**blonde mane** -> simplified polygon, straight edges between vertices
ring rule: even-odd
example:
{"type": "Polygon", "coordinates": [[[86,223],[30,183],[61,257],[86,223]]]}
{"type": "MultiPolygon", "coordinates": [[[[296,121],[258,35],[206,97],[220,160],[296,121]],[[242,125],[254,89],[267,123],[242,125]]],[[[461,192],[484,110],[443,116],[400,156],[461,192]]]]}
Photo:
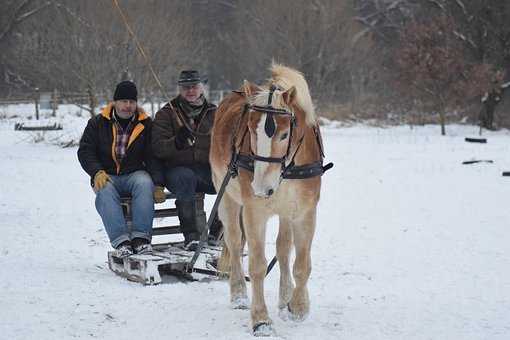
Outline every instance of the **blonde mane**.
{"type": "MultiPolygon", "coordinates": [[[[312,126],[316,124],[316,115],[314,106],[310,94],[308,85],[302,73],[289,67],[279,64],[273,63],[270,69],[272,78],[267,81],[276,85],[283,90],[279,91],[275,91],[273,98],[272,105],[277,108],[286,108],[281,94],[293,86],[295,87],[297,93],[296,100],[297,105],[304,111],[307,125],[312,126]]],[[[258,93],[251,99],[251,103],[257,105],[266,105],[269,91],[265,90],[258,93]]]]}

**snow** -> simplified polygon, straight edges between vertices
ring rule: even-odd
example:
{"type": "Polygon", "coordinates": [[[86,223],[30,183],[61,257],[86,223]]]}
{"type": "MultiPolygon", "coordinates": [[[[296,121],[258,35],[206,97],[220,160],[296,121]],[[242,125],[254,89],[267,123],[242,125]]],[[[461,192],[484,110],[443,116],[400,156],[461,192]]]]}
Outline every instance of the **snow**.
{"type": "MultiPolygon", "coordinates": [[[[309,284],[311,311],[308,319],[300,323],[280,320],[277,308],[278,270],[277,265],[266,280],[266,301],[277,332],[273,339],[508,339],[510,332],[510,210],[506,206],[510,189],[510,178],[501,176],[501,171],[510,170],[510,133],[506,130],[486,133],[488,144],[465,143],[464,137],[477,134],[478,127],[457,125],[447,127],[448,136],[440,136],[439,126],[378,128],[361,125],[341,127],[331,125],[322,128],[327,160],[335,162],[335,167],[324,176],[312,257],[313,269],[309,284]],[[491,159],[495,162],[462,165],[462,160],[491,159]]],[[[26,132],[14,131],[15,118],[0,120],[0,153],[3,157],[0,172],[0,266],[2,273],[0,284],[0,339],[138,338],[143,339],[251,339],[249,311],[230,310],[228,283],[214,279],[190,283],[170,279],[158,286],[143,286],[118,277],[107,268],[106,253],[110,246],[94,205],[94,196],[87,176],[79,166],[75,148],[59,148],[50,142],[32,143],[26,132]]],[[[87,119],[70,110],[58,114],[66,133],[72,135],[84,128],[87,119]]],[[[268,260],[274,255],[276,224],[272,218],[268,232],[268,260]]],[[[214,197],[208,195],[206,205],[210,209],[214,197]]]]}

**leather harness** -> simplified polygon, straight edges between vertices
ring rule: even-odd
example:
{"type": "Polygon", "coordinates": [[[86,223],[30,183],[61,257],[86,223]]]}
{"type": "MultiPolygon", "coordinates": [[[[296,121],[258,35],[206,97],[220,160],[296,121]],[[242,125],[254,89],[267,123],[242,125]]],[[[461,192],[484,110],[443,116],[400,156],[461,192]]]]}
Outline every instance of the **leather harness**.
{"type": "MultiPolygon", "coordinates": [[[[289,164],[285,165],[289,157],[292,143],[293,131],[297,123],[294,113],[285,110],[272,107],[272,98],[274,91],[278,88],[272,84],[269,90],[268,102],[267,106],[261,106],[245,104],[243,111],[239,118],[232,140],[232,153],[231,162],[229,165],[229,170],[234,178],[238,173],[238,168],[242,168],[250,172],[254,172],[254,161],[259,161],[271,163],[281,163],[281,179],[304,179],[322,175],[328,170],[333,167],[333,163],[323,164],[324,152],[318,124],[313,129],[320,152],[320,160],[308,164],[296,166],[294,163],[294,159],[300,149],[304,136],[300,139],[297,147],[291,158],[289,164]],[[238,147],[236,147],[235,142],[239,129],[240,124],[244,116],[250,109],[259,112],[266,114],[265,130],[267,137],[273,137],[275,129],[274,115],[284,115],[290,117],[290,129],[286,154],[282,157],[264,157],[253,153],[247,154],[241,153],[238,149],[243,143],[248,131],[246,127],[240,140],[238,147]]],[[[236,93],[244,95],[244,92],[234,91],[236,93]]]]}

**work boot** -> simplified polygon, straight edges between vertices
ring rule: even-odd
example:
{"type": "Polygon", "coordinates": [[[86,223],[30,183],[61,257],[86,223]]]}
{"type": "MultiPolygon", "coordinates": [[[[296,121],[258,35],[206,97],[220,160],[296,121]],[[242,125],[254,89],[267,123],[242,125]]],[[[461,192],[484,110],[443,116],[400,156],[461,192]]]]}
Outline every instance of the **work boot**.
{"type": "Polygon", "coordinates": [[[200,234],[197,228],[196,204],[195,200],[190,201],[186,201],[176,200],[175,204],[176,204],[179,219],[180,223],[180,229],[184,236],[184,246],[191,246],[191,241],[200,241],[200,234]]]}
{"type": "Polygon", "coordinates": [[[149,240],[148,240],[144,238],[135,238],[131,241],[134,252],[135,253],[141,255],[152,255],[153,250],[149,240]]]}
{"type": "Polygon", "coordinates": [[[130,241],[124,241],[116,247],[115,254],[117,257],[122,258],[127,257],[131,255],[133,255],[133,249],[130,241]]]}
{"type": "Polygon", "coordinates": [[[184,249],[190,251],[196,251],[198,247],[199,243],[199,241],[197,240],[190,240],[186,241],[185,239],[184,244],[184,249]]]}

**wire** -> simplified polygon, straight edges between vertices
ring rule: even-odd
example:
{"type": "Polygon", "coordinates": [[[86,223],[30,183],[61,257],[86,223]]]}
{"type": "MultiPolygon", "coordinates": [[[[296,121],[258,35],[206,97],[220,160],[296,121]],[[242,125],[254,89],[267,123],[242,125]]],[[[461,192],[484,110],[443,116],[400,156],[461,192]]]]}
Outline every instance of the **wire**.
{"type": "MultiPolygon", "coordinates": [[[[149,58],[146,53],[144,49],[130,25],[127,18],[119,4],[117,0],[112,0],[114,6],[118,11],[125,25],[127,30],[134,41],[137,48],[140,54],[141,54],[150,70],[154,79],[159,87],[161,92],[167,99],[170,107],[172,111],[177,112],[177,110],[172,106],[171,99],[168,95],[164,88],[151,63],[149,58]]],[[[181,127],[184,125],[179,115],[176,115],[178,123],[181,127]]]]}

